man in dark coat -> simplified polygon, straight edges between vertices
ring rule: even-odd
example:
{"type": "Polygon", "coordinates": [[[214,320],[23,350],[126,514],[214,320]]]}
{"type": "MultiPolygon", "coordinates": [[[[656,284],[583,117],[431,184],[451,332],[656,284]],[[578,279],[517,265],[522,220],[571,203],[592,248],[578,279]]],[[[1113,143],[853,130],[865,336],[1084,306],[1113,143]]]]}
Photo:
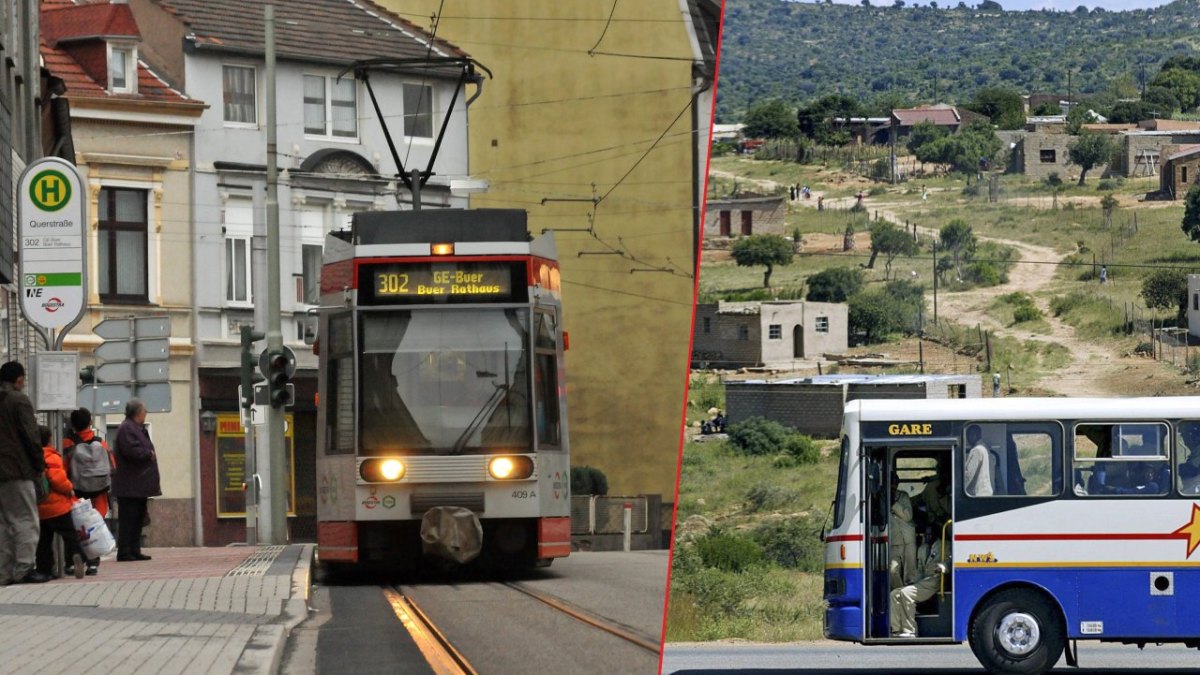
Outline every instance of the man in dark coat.
{"type": "Polygon", "coordinates": [[[130,399],[126,406],[126,418],[119,427],[115,441],[116,470],[113,474],[111,492],[118,500],[118,522],[117,561],[151,560],[151,556],[141,553],[142,530],[146,515],[149,498],[161,495],[160,478],[155,449],[147,431],[145,423],[147,411],[143,403],[137,399],[130,399]]]}
{"type": "Polygon", "coordinates": [[[49,581],[50,577],[35,571],[35,556],[40,529],[35,482],[45,469],[44,457],[39,444],[38,426],[31,401],[22,391],[25,385],[25,372],[22,365],[14,361],[0,365],[0,586],[16,583],[38,583],[49,581]]]}

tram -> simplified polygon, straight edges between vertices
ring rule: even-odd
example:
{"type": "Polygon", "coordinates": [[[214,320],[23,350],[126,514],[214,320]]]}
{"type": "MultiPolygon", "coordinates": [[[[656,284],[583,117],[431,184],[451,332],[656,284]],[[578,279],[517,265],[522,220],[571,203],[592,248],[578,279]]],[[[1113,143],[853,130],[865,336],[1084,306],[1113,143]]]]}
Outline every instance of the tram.
{"type": "Polygon", "coordinates": [[[318,558],[328,566],[413,567],[426,555],[484,567],[543,566],[570,553],[569,451],[563,361],[567,340],[562,328],[560,272],[552,233],[531,237],[523,209],[438,210],[355,213],[349,229],[327,235],[321,278],[321,307],[318,313],[318,558]]]}

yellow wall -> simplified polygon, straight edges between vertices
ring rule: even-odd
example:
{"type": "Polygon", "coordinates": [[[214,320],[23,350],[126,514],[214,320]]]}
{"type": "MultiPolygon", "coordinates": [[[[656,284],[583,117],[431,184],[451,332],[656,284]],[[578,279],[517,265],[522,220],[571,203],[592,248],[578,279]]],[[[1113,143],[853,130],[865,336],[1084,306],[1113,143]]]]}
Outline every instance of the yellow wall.
{"type": "Polygon", "coordinates": [[[444,0],[376,0],[428,31],[431,17],[443,5],[438,35],[457,45],[495,73],[469,111],[470,173],[490,181],[490,191],[472,197],[472,207],[523,208],[529,212],[531,232],[555,228],[562,268],[565,328],[571,337],[566,361],[572,464],[596,466],[608,475],[611,494],[659,493],[673,502],[693,302],[692,142],[690,113],[692,53],[678,0],[618,1],[612,22],[605,28],[613,2],[570,0],[444,0]],[[543,199],[582,198],[605,195],[632,168],[632,173],[595,208],[587,202],[542,202],[543,199]],[[669,58],[659,59],[587,54],[600,41],[595,51],[669,58]],[[634,170],[635,163],[665,130],[666,135],[634,170]],[[632,271],[654,267],[672,268],[676,273],[632,271]],[[617,249],[628,255],[578,255],[617,249]],[[588,228],[590,213],[595,234],[570,230],[588,228]]]}

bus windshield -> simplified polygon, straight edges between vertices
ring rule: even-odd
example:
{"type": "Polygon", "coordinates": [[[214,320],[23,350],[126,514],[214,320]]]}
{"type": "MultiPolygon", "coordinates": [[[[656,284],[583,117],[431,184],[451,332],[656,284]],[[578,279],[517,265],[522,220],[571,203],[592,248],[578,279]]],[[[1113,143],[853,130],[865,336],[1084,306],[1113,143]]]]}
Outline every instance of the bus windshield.
{"type": "Polygon", "coordinates": [[[363,313],[361,330],[361,454],[451,454],[528,451],[532,444],[529,396],[529,311],[522,308],[412,310],[363,313]]]}

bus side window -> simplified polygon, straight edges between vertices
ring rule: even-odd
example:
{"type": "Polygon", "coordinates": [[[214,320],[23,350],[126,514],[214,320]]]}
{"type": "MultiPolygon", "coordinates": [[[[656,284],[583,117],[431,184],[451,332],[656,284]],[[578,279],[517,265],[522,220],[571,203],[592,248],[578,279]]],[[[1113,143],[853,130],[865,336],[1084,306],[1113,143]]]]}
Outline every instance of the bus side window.
{"type": "Polygon", "coordinates": [[[1160,423],[1143,424],[1081,424],[1076,427],[1074,461],[1075,493],[1081,496],[1141,495],[1154,496],[1167,494],[1170,481],[1166,427],[1160,423]]]}
{"type": "Polygon", "coordinates": [[[1186,495],[1200,495],[1200,421],[1185,421],[1178,424],[1176,439],[1176,459],[1180,493],[1186,495]]]}

